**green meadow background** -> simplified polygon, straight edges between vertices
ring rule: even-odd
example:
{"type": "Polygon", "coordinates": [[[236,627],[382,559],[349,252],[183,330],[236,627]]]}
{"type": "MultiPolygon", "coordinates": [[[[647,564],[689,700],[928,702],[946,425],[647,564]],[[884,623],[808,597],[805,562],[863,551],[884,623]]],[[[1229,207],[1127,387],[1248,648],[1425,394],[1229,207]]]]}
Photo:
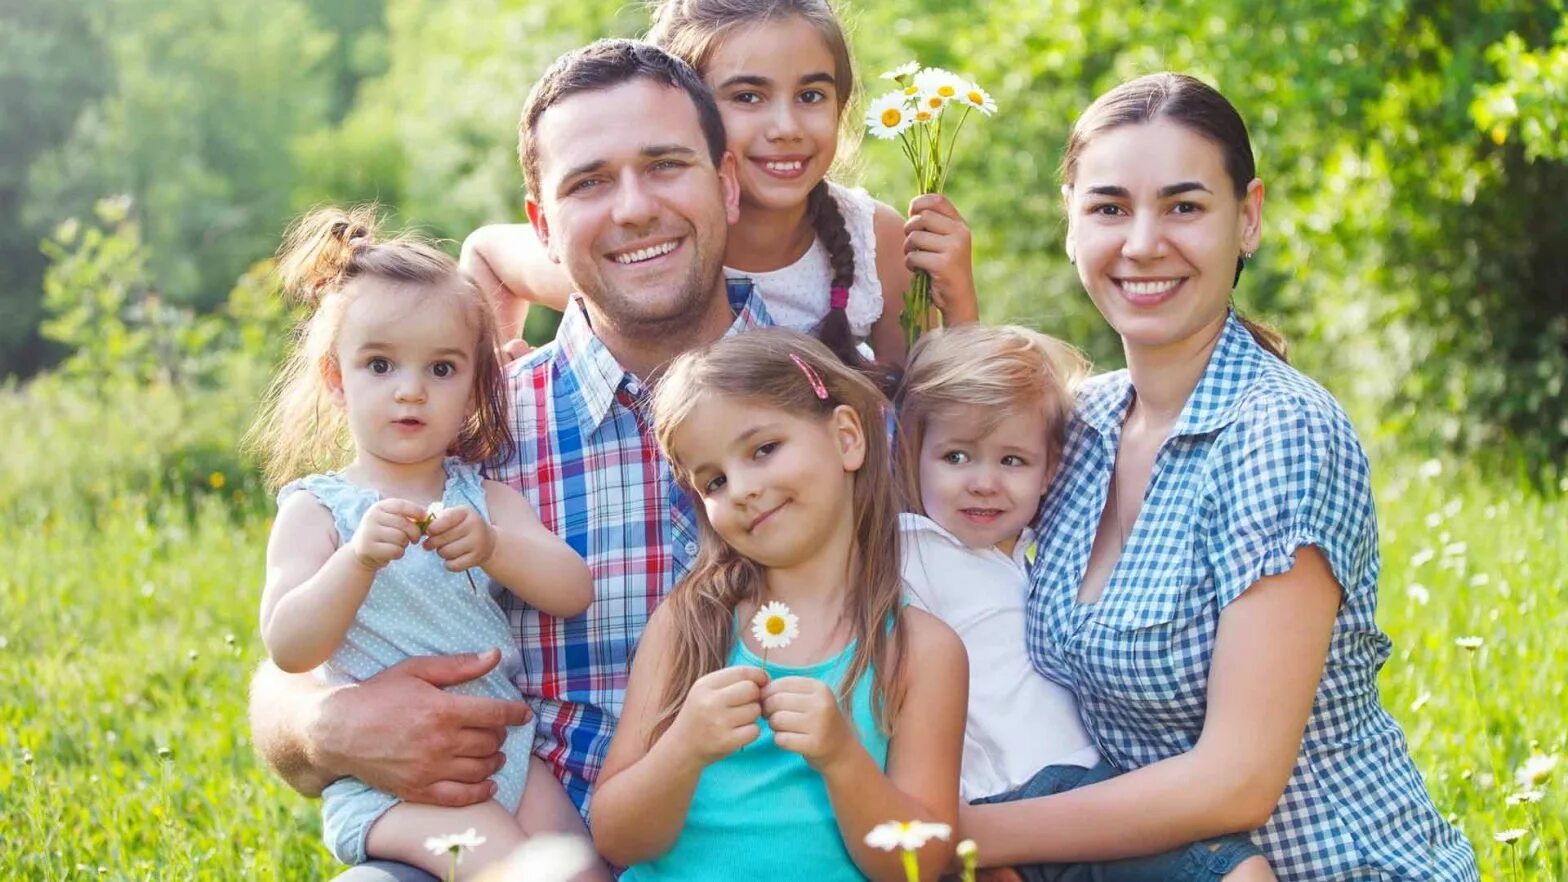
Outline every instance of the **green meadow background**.
{"type": "MultiPolygon", "coordinates": [[[[254,624],[272,503],[237,443],[291,326],[267,262],[288,217],[321,201],[378,200],[394,220],[457,243],[474,225],[522,217],[514,122],[529,85],[552,57],[595,36],[640,33],[647,11],[635,2],[498,0],[0,0],[0,488],[0,877],[20,879],[323,878],[335,870],[319,839],[317,807],[285,790],[253,758],[245,715],[247,677],[263,654],[254,624]]],[[[1073,116],[1102,90],[1138,72],[1184,69],[1219,85],[1248,118],[1267,191],[1265,242],[1237,294],[1238,305],[1287,332],[1295,360],[1344,400],[1373,456],[1383,542],[1382,623],[1397,645],[1380,684],[1440,807],[1474,841],[1486,879],[1568,879],[1568,728],[1568,198],[1568,29],[1561,0],[1366,0],[1113,2],[862,0],[843,4],[867,97],[883,90],[875,74],[911,58],[967,73],[995,94],[1001,113],[966,129],[948,191],[972,223],[985,317],[1029,323],[1083,345],[1103,367],[1117,367],[1120,353],[1063,259],[1056,163],[1073,116]]],[[[897,149],[847,136],[838,175],[898,205],[914,194],[897,149]]],[[[549,337],[549,315],[538,313],[529,334],[549,337]]]]}

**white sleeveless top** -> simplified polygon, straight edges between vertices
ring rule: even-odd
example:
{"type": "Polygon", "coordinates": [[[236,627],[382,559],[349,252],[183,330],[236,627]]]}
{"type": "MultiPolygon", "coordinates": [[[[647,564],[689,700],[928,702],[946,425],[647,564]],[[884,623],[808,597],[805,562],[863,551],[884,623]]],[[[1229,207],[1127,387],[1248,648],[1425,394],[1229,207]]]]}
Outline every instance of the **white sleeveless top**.
{"type": "MultiPolygon", "coordinates": [[[[811,333],[828,311],[832,270],[828,252],[819,239],[813,241],[807,252],[794,263],[774,271],[750,272],[724,267],[725,278],[750,278],[775,324],[811,333]]],[[[855,272],[849,295],[846,312],[854,337],[863,340],[883,312],[883,295],[876,269],[874,219],[875,202],[864,189],[843,187],[828,180],[829,193],[835,200],[844,219],[855,261],[855,272]]]]}

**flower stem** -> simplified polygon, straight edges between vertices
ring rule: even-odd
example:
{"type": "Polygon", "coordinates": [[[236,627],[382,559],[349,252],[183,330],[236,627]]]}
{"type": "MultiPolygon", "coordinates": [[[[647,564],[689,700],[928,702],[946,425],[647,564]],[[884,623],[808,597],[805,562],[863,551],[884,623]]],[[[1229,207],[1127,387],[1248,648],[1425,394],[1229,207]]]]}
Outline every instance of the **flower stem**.
{"type": "Polygon", "coordinates": [[[905,849],[902,852],[902,863],[906,878],[910,882],[919,882],[920,876],[918,860],[915,850],[905,849]]]}

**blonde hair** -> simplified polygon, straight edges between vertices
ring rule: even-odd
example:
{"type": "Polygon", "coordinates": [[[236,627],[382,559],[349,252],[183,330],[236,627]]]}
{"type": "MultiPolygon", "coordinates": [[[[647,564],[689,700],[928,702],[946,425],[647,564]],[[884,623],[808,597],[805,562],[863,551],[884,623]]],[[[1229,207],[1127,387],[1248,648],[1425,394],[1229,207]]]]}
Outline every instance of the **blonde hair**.
{"type": "Polygon", "coordinates": [[[260,455],[268,485],[275,488],[300,475],[342,464],[351,445],[345,413],[332,400],[324,377],[327,366],[335,364],[337,343],[348,306],[360,298],[399,284],[418,286],[426,297],[454,304],[477,333],[473,397],[474,409],[447,453],[474,462],[507,456],[513,448],[506,412],[505,379],[495,352],[499,334],[486,298],[449,257],[427,241],[408,235],[380,238],[375,206],[363,205],[347,209],[332,207],[318,209],[296,220],[287,231],[277,259],[283,294],[306,308],[308,313],[295,329],[295,343],[270,386],[244,444],[260,455]]]}
{"type": "MultiPolygon", "coordinates": [[[[845,111],[853,101],[856,81],[850,49],[841,23],[831,4],[825,0],[652,0],[651,7],[652,26],[646,38],[670,54],[685,61],[705,78],[713,57],[725,39],[741,28],[800,17],[817,31],[833,58],[835,94],[841,132],[845,111]]],[[[857,270],[855,254],[844,217],[824,178],[808,192],[805,214],[829,258],[831,275],[829,288],[851,289],[857,270]]],[[[890,389],[888,372],[868,362],[859,352],[845,307],[830,308],[813,332],[843,361],[869,374],[890,389]]],[[[874,272],[876,267],[859,267],[861,273],[874,272]]]]}
{"type": "Polygon", "coordinates": [[[902,483],[912,510],[925,515],[920,493],[918,459],[930,420],[958,415],[971,420],[977,410],[981,416],[976,428],[981,435],[991,432],[1004,420],[1025,411],[1043,412],[1046,418],[1048,474],[1059,465],[1077,387],[1089,373],[1089,362],[1076,348],[1049,336],[1021,326],[971,324],[942,328],[922,335],[910,352],[908,364],[895,402],[901,433],[899,464],[902,483]]]}
{"type": "MultiPolygon", "coordinates": [[[[826,421],[841,404],[857,413],[865,436],[865,459],[853,478],[853,541],[844,611],[856,645],[837,695],[846,707],[855,683],[869,670],[874,670],[872,699],[879,725],[888,732],[901,700],[902,665],[905,637],[899,617],[902,589],[897,521],[900,508],[885,428],[887,400],[867,377],[842,363],[821,342],[798,332],[773,327],[734,335],[678,358],[659,382],[651,404],[657,438],[681,487],[695,494],[691,473],[683,465],[671,440],[705,396],[720,396],[826,421]],[[828,395],[821,399],[797,358],[815,373],[828,395]]],[[[734,640],[733,613],[741,602],[760,600],[764,584],[764,568],[737,553],[716,533],[700,504],[696,507],[701,547],[692,570],[663,602],[678,635],[653,734],[655,740],[673,722],[694,681],[726,665],[734,640]]]]}

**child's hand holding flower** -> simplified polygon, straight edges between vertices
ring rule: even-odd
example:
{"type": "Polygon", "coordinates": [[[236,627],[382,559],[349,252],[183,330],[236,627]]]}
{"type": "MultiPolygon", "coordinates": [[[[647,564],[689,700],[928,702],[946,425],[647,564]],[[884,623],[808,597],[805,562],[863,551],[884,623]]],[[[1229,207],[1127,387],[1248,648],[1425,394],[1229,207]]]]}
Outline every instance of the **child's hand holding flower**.
{"type": "Polygon", "coordinates": [[[761,728],[756,722],[762,715],[761,688],[767,681],[767,674],[760,667],[732,666],[708,673],[694,682],[668,734],[670,742],[693,754],[693,759],[704,767],[735,752],[758,737],[761,728]]]}
{"type": "Polygon", "coordinates": [[[978,307],[972,268],[972,236],[970,227],[950,200],[941,194],[924,194],[914,198],[909,205],[909,220],[905,223],[904,264],[911,272],[924,271],[931,277],[931,303],[943,312],[946,325],[978,321],[978,307]]]}
{"type": "Polygon", "coordinates": [[[494,553],[496,545],[496,529],[478,511],[466,506],[454,506],[440,510],[424,529],[426,537],[423,547],[440,555],[449,571],[458,572],[486,565],[494,553]]]}
{"type": "Polygon", "coordinates": [[[808,677],[790,676],[773,679],[762,689],[762,711],[774,731],[774,740],[779,748],[802,755],[814,769],[823,774],[858,744],[849,722],[844,716],[833,690],[824,682],[808,677]]]}
{"type": "Polygon", "coordinates": [[[391,498],[377,501],[367,510],[354,534],[349,547],[358,563],[367,569],[375,571],[402,557],[408,545],[419,540],[417,520],[425,514],[425,510],[407,500],[391,498]]]}

